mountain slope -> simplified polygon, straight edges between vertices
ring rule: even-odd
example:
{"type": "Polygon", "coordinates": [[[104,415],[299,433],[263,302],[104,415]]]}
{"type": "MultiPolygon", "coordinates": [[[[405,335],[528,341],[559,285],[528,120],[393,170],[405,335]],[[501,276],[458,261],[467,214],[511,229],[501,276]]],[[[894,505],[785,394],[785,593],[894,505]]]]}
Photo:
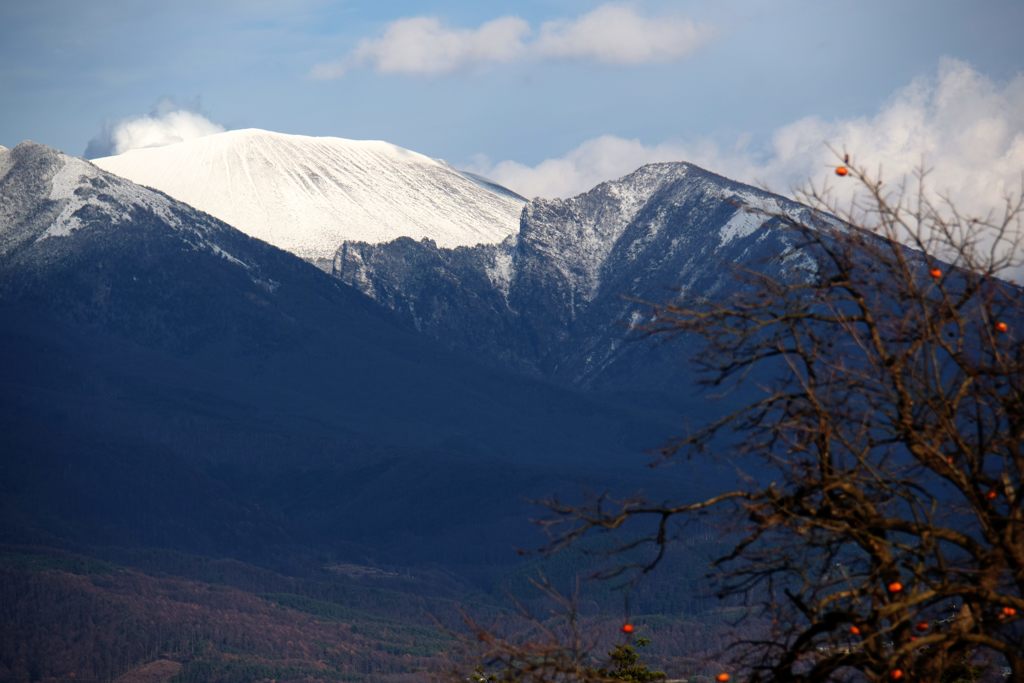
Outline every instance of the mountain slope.
{"type": "Polygon", "coordinates": [[[334,273],[404,318],[407,323],[450,346],[487,361],[578,387],[660,395],[650,403],[657,404],[665,392],[684,397],[694,394],[683,342],[670,346],[626,341],[632,327],[643,321],[648,313],[639,301],[662,302],[679,295],[718,297],[736,285],[735,270],[751,266],[776,275],[806,266],[787,231],[775,229],[778,221],[765,214],[784,212],[810,219],[808,208],[683,163],[651,164],[569,200],[533,200],[524,208],[520,233],[499,244],[450,249],[402,238],[388,244],[345,243],[335,256],[334,273]]]}
{"type": "Polygon", "coordinates": [[[620,457],[657,444],[670,428],[664,423],[540,383],[481,368],[405,329],[367,298],[294,256],[250,237],[180,202],[38,145],[27,143],[0,154],[0,370],[0,428],[5,475],[0,481],[0,541],[160,546],[244,557],[262,562],[300,564],[313,555],[482,565],[511,561],[511,547],[533,539],[524,500],[583,483],[618,481],[616,470],[634,470],[634,459],[620,457]]]}
{"type": "Polygon", "coordinates": [[[431,239],[444,247],[498,242],[516,231],[524,198],[472,175],[460,173],[444,163],[385,142],[291,135],[249,129],[229,131],[159,148],[133,150],[125,154],[93,160],[98,167],[161,191],[223,220],[246,233],[312,261],[330,259],[344,240],[379,242],[402,236],[431,239]]]}

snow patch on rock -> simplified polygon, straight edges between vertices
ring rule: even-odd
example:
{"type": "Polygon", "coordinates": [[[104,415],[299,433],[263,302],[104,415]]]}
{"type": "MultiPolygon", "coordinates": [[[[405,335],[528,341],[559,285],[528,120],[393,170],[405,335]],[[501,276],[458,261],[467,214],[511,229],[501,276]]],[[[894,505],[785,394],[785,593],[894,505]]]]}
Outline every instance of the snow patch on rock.
{"type": "Polygon", "coordinates": [[[513,256],[513,250],[515,246],[514,236],[498,247],[495,253],[493,262],[486,267],[485,272],[492,285],[508,300],[509,294],[515,271],[515,264],[513,256]]]}
{"type": "Polygon", "coordinates": [[[7,174],[13,165],[11,150],[0,145],[0,180],[2,180],[7,174]]]}
{"type": "Polygon", "coordinates": [[[766,215],[752,212],[741,207],[735,213],[731,219],[721,228],[720,234],[720,243],[723,247],[738,238],[747,237],[764,225],[768,218],[766,215]]]}

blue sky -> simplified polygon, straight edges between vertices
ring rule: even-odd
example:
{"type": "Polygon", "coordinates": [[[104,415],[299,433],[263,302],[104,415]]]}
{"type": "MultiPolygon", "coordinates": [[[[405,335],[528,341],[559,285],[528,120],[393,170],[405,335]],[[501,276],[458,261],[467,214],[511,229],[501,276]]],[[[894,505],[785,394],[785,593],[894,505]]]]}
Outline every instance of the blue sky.
{"type": "MultiPolygon", "coordinates": [[[[256,127],[291,133],[382,139],[495,176],[530,194],[575,173],[555,194],[566,194],[638,161],[684,154],[735,176],[756,176],[760,166],[769,182],[787,183],[818,162],[818,157],[795,164],[778,145],[779,136],[822,135],[810,143],[876,145],[907,121],[882,121],[925,87],[920,125],[936,127],[926,138],[943,138],[942,118],[1003,119],[996,141],[989,152],[1013,169],[1018,160],[1014,141],[1024,126],[1013,111],[1022,96],[1024,1],[929,0],[834,2],[783,0],[680,0],[609,3],[566,0],[395,2],[296,0],[178,0],[172,4],[128,0],[6,0],[0,3],[0,145],[33,139],[79,155],[96,136],[128,119],[183,107],[225,128],[256,127]],[[948,115],[940,92],[949,79],[963,86],[958,92],[993,91],[992,106],[948,115]],[[857,138],[857,122],[868,123],[857,138]]],[[[939,160],[948,152],[933,140],[926,152],[939,160]]],[[[912,144],[898,154],[913,155],[912,144]]]]}

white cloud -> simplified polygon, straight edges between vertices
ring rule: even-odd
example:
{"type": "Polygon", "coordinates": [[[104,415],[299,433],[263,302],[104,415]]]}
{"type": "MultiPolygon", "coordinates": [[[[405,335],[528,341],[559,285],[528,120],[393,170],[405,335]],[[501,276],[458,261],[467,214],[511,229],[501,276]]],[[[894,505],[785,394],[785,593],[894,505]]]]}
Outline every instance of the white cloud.
{"type": "Polygon", "coordinates": [[[444,27],[438,19],[429,17],[418,17],[398,20],[390,24],[381,39],[361,41],[347,60],[337,64],[334,71],[315,70],[314,75],[321,77],[341,76],[350,66],[370,64],[381,73],[435,74],[452,71],[469,64],[513,61],[525,51],[523,39],[530,31],[529,24],[516,17],[504,17],[486,23],[475,29],[455,29],[444,27]]]}
{"type": "Polygon", "coordinates": [[[592,59],[601,62],[619,64],[636,64],[673,61],[687,55],[710,38],[711,29],[681,17],[643,17],[625,5],[604,5],[573,21],[553,21],[544,23],[534,47],[538,54],[546,57],[592,59]]]}
{"type": "Polygon", "coordinates": [[[163,146],[225,131],[223,127],[211,121],[200,114],[161,103],[151,115],[123,119],[108,127],[98,136],[91,141],[86,151],[86,156],[90,158],[120,154],[134,149],[163,146]]]}
{"type": "Polygon", "coordinates": [[[564,197],[588,190],[601,181],[625,175],[647,162],[685,160],[735,179],[787,193],[811,181],[819,183],[829,178],[838,199],[846,200],[857,184],[829,175],[836,162],[827,145],[850,151],[853,164],[874,173],[880,168],[887,183],[895,185],[910,177],[923,159],[931,171],[926,183],[934,192],[948,195],[965,213],[982,214],[1001,207],[1005,194],[1020,190],[1024,171],[1024,73],[1000,85],[962,62],[944,58],[935,77],[917,79],[894,94],[873,116],[828,121],[809,116],[775,130],[766,151],[753,151],[746,139],[728,149],[707,140],[669,141],[654,146],[609,135],[591,139],[561,157],[548,159],[532,167],[509,160],[495,164],[477,163],[474,170],[527,196],[564,197]]]}
{"type": "Polygon", "coordinates": [[[400,19],[389,24],[380,38],[362,40],[352,52],[340,60],[318,64],[311,69],[310,77],[321,79],[340,78],[353,69],[368,66],[382,73],[399,73],[421,75],[436,75],[486,63],[504,63],[527,59],[590,59],[601,62],[630,65],[679,59],[700,46],[710,35],[710,29],[680,17],[643,17],[627,5],[604,5],[574,20],[549,21],[541,25],[538,38],[529,41],[533,31],[526,21],[518,17],[506,16],[485,23],[476,28],[452,28],[433,17],[416,17],[400,19]]]}

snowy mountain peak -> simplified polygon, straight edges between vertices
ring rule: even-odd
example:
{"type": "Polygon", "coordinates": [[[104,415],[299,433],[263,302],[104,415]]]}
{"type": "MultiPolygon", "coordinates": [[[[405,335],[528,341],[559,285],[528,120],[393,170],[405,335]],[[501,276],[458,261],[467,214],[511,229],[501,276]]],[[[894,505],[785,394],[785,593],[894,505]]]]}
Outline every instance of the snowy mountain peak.
{"type": "Polygon", "coordinates": [[[663,162],[646,165],[619,179],[603,182],[585,193],[566,199],[531,201],[524,210],[519,242],[520,249],[541,253],[573,287],[585,302],[595,297],[602,281],[602,271],[614,251],[627,247],[624,257],[635,258],[666,229],[680,236],[687,225],[666,218],[684,204],[694,213],[719,212],[731,205],[735,211],[735,223],[722,224],[721,239],[724,244],[740,234],[748,234],[765,223],[766,217],[743,210],[742,206],[773,201],[769,195],[718,176],[686,162],[663,162]],[[636,230],[637,222],[644,226],[643,230],[636,230]]]}
{"type": "Polygon", "coordinates": [[[134,150],[121,155],[94,160],[99,167],[161,191],[215,216],[251,235],[313,261],[330,261],[342,241],[355,240],[376,243],[406,236],[418,239],[428,238],[445,247],[498,242],[517,231],[524,199],[486,181],[458,171],[443,162],[387,142],[284,134],[255,129],[227,131],[163,147],[134,150]]]}
{"type": "Polygon", "coordinates": [[[81,231],[106,234],[106,239],[125,239],[122,230],[134,231],[145,225],[159,225],[171,230],[176,237],[190,249],[209,252],[247,270],[250,265],[228,253],[221,242],[230,227],[169,197],[107,172],[86,161],[33,142],[23,142],[11,150],[0,151],[0,256],[18,259],[48,258],[53,249],[65,248],[56,243],[81,231]]]}

